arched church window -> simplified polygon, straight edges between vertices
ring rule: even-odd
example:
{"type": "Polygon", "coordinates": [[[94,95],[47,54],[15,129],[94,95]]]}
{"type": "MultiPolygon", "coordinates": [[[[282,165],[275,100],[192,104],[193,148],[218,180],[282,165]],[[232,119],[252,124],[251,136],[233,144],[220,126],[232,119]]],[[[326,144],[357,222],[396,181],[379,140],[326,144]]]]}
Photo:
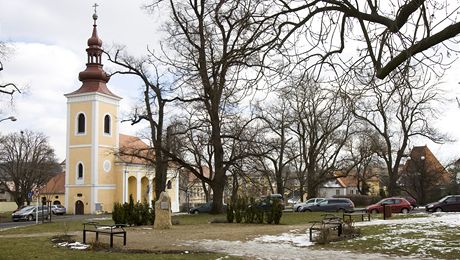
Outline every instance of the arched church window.
{"type": "Polygon", "coordinates": [[[111,119],[110,115],[105,115],[104,120],[104,133],[106,134],[110,134],[111,132],[111,119]]]}
{"type": "Polygon", "coordinates": [[[172,185],[171,180],[168,180],[167,185],[167,189],[172,189],[172,185]]]}
{"type": "Polygon", "coordinates": [[[77,133],[82,134],[80,133],[85,133],[85,115],[82,113],[81,112],[78,116],[77,123],[77,133]]]}
{"type": "Polygon", "coordinates": [[[79,179],[83,179],[83,172],[84,174],[83,164],[81,163],[79,163],[77,167],[77,178],[79,179]]]}

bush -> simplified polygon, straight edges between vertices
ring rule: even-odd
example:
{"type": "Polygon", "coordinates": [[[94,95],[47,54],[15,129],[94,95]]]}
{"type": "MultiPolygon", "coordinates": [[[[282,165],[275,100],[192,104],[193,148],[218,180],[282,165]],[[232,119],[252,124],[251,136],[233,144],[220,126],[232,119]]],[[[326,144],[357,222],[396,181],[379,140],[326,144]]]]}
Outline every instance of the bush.
{"type": "Polygon", "coordinates": [[[123,204],[119,203],[115,203],[113,208],[112,217],[113,221],[117,224],[140,225],[154,224],[155,214],[154,209],[150,208],[147,202],[145,201],[142,203],[135,203],[131,195],[129,203],[125,203],[123,204]]]}
{"type": "Polygon", "coordinates": [[[279,224],[282,216],[282,206],[280,202],[281,201],[275,200],[271,210],[271,212],[274,224],[279,224]]]}
{"type": "Polygon", "coordinates": [[[241,223],[246,210],[246,203],[244,198],[240,197],[237,200],[237,202],[235,210],[235,220],[237,223],[241,223]]]}
{"type": "Polygon", "coordinates": [[[254,198],[250,198],[249,201],[250,202],[246,205],[245,205],[246,207],[244,211],[245,213],[245,223],[254,223],[257,210],[257,207],[256,207],[254,198]]]}
{"type": "Polygon", "coordinates": [[[273,222],[273,212],[271,211],[267,211],[265,215],[265,220],[267,224],[272,224],[273,222]]]}
{"type": "Polygon", "coordinates": [[[233,223],[234,217],[234,210],[232,205],[230,204],[229,203],[226,214],[228,224],[229,223],[233,223]]]}
{"type": "Polygon", "coordinates": [[[117,202],[113,204],[114,205],[112,213],[112,218],[115,224],[125,224],[127,223],[124,209],[122,204],[117,202]]]}
{"type": "Polygon", "coordinates": [[[264,222],[264,210],[258,207],[254,206],[253,209],[254,214],[254,218],[252,222],[251,223],[263,224],[264,222]]]}

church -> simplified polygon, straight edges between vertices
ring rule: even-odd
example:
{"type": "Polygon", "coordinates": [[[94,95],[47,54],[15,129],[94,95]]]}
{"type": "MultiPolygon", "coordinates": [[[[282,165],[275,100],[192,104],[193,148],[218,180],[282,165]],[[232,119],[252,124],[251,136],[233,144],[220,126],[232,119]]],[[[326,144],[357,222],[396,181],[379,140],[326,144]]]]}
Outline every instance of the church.
{"type": "MultiPolygon", "coordinates": [[[[121,148],[135,149],[148,147],[139,137],[120,134],[119,102],[122,98],[114,94],[108,87],[109,76],[103,71],[102,56],[102,42],[97,33],[97,13],[93,17],[94,22],[91,36],[88,40],[86,69],[79,73],[79,79],[82,83],[80,88],[70,93],[64,95],[67,99],[67,126],[65,176],[65,194],[64,203],[68,214],[93,214],[112,211],[115,202],[128,202],[131,195],[137,201],[141,202],[146,201],[150,203],[154,198],[154,186],[155,170],[153,166],[138,158],[127,156],[117,156],[117,151],[121,148]]],[[[167,191],[171,199],[171,209],[174,213],[179,211],[179,171],[169,168],[167,179],[167,191]]]]}

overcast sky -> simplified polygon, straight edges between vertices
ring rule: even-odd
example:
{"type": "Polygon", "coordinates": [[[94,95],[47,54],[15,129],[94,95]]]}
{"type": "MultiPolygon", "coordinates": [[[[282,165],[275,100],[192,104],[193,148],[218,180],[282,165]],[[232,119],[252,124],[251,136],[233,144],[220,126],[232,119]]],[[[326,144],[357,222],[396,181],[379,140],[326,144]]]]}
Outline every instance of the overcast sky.
{"type": "MultiPolygon", "coordinates": [[[[26,89],[23,94],[15,95],[13,107],[10,107],[9,98],[1,97],[0,119],[13,115],[19,119],[15,122],[6,121],[0,122],[0,132],[4,133],[26,129],[42,132],[48,136],[59,160],[63,160],[65,156],[66,116],[66,99],[63,95],[79,88],[81,83],[78,79],[78,73],[85,69],[87,40],[91,36],[92,28],[93,1],[82,0],[76,1],[27,0],[15,1],[0,0],[0,40],[13,43],[13,52],[4,63],[5,70],[0,73],[0,82],[14,82],[26,89]]],[[[109,1],[98,1],[98,33],[105,47],[115,44],[122,44],[127,46],[129,52],[135,55],[145,54],[147,46],[152,47],[158,44],[159,18],[149,14],[141,8],[143,0],[128,1],[111,0],[109,1]]],[[[122,76],[114,76],[108,83],[109,88],[116,94],[122,97],[121,106],[122,115],[128,113],[139,96],[139,82],[122,76]]],[[[124,122],[119,130],[123,133],[134,134],[140,129],[124,122]]],[[[110,71],[110,64],[105,62],[105,69],[110,71]]]]}
{"type": "MultiPolygon", "coordinates": [[[[13,115],[19,119],[15,122],[6,121],[0,122],[0,134],[27,129],[42,132],[48,136],[59,160],[63,160],[65,156],[66,116],[66,99],[63,95],[79,88],[82,84],[78,80],[78,73],[85,69],[87,40],[91,36],[93,7],[94,1],[82,0],[75,1],[63,0],[59,1],[45,0],[22,0],[18,1],[0,0],[0,40],[14,43],[14,51],[4,63],[5,70],[0,73],[0,82],[14,82],[25,88],[24,94],[14,95],[14,104],[11,108],[7,99],[0,97],[0,119],[13,115]]],[[[161,17],[147,13],[141,7],[145,0],[108,0],[98,2],[98,32],[106,47],[115,44],[122,44],[127,46],[129,53],[136,55],[146,54],[146,48],[157,48],[160,37],[159,25],[161,17]]],[[[127,113],[140,95],[139,83],[132,78],[125,78],[121,76],[114,76],[108,85],[112,92],[122,97],[121,106],[122,116],[127,113]]],[[[454,102],[442,106],[441,118],[436,124],[439,128],[454,138],[460,140],[460,110],[454,102]]],[[[444,162],[460,157],[460,141],[449,144],[435,145],[422,139],[411,145],[428,145],[432,152],[444,162]]],[[[460,61],[457,61],[447,73],[443,83],[449,97],[459,96],[460,68],[460,61]]],[[[134,134],[141,128],[132,126],[128,123],[123,123],[120,128],[121,133],[134,134]]],[[[111,66],[105,61],[105,69],[111,66]]]]}

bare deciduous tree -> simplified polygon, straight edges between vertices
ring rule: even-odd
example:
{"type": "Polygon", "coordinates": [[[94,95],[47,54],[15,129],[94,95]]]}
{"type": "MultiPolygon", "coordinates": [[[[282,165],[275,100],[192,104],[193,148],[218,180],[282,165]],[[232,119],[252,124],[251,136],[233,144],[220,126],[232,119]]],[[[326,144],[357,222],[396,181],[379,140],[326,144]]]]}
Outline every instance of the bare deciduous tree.
{"type": "Polygon", "coordinates": [[[403,66],[409,60],[423,62],[427,67],[435,70],[432,66],[445,65],[452,61],[448,58],[452,52],[458,52],[458,41],[456,37],[460,32],[460,22],[457,14],[460,6],[457,2],[446,1],[418,0],[399,1],[395,0],[375,1],[353,1],[343,0],[339,1],[321,0],[310,1],[280,0],[275,2],[280,6],[280,11],[277,16],[282,22],[279,28],[279,32],[282,44],[298,45],[303,41],[308,47],[302,52],[296,52],[302,55],[301,61],[306,61],[311,66],[341,65],[343,70],[347,70],[357,64],[373,69],[370,73],[381,79],[385,78],[399,66],[403,66]]]}
{"type": "Polygon", "coordinates": [[[11,194],[18,206],[22,206],[26,201],[29,206],[32,199],[28,197],[28,193],[39,188],[47,182],[54,174],[59,173],[61,169],[55,158],[54,150],[50,146],[48,142],[47,137],[42,134],[29,131],[21,131],[21,133],[13,133],[0,137],[0,184],[7,187],[7,191],[11,194]],[[13,182],[12,190],[8,188],[7,182],[13,182]]]}
{"type": "Polygon", "coordinates": [[[167,98],[171,95],[172,89],[168,84],[161,84],[160,77],[155,61],[151,52],[147,57],[137,59],[128,55],[120,49],[116,49],[113,54],[107,53],[108,59],[113,63],[121,68],[112,74],[134,75],[139,78],[144,86],[143,97],[143,105],[135,109],[130,120],[133,125],[145,120],[149,123],[150,133],[149,137],[153,146],[153,151],[147,151],[151,148],[143,149],[133,149],[132,147],[124,150],[120,149],[118,152],[122,155],[126,155],[135,156],[144,160],[155,166],[155,197],[159,198],[161,192],[166,191],[168,164],[169,158],[167,154],[171,147],[165,132],[165,106],[169,103],[173,102],[175,98],[167,98]]]}
{"type": "Polygon", "coordinates": [[[272,178],[276,186],[276,193],[284,195],[286,184],[292,176],[292,173],[289,169],[291,162],[298,156],[298,153],[293,152],[293,137],[290,128],[292,122],[291,111],[289,107],[287,96],[279,95],[279,98],[271,100],[270,104],[266,107],[259,107],[258,110],[259,117],[263,120],[266,129],[265,138],[266,139],[265,146],[266,151],[263,156],[258,158],[258,162],[262,167],[259,171],[272,178]]]}
{"type": "MultiPolygon", "coordinates": [[[[21,92],[15,83],[8,82],[6,83],[0,82],[0,93],[6,94],[12,96],[16,91],[21,92]]],[[[4,70],[3,63],[3,62],[7,56],[9,54],[10,50],[9,46],[4,42],[0,40],[0,72],[4,70]]]]}
{"type": "MultiPolygon", "coordinates": [[[[171,66],[175,75],[177,85],[183,87],[182,92],[184,96],[196,98],[200,100],[193,105],[203,110],[206,115],[201,115],[202,123],[209,131],[193,134],[195,138],[204,134],[204,139],[209,145],[212,178],[210,185],[213,192],[213,204],[212,213],[222,212],[223,193],[226,182],[226,173],[229,168],[236,158],[231,156],[231,151],[225,149],[226,144],[238,138],[225,130],[226,119],[230,115],[238,114],[238,103],[249,95],[249,91],[255,88],[256,83],[262,74],[260,69],[265,56],[261,55],[275,39],[270,23],[266,23],[265,13],[268,8],[263,1],[240,0],[236,1],[191,1],[185,2],[172,0],[167,3],[163,1],[157,1],[153,6],[161,8],[167,6],[171,14],[171,21],[165,25],[168,36],[165,44],[172,51],[165,54],[165,63],[171,66]]],[[[188,164],[185,160],[181,162],[188,164]]]]}
{"type": "Polygon", "coordinates": [[[308,78],[301,78],[296,81],[287,89],[288,101],[293,113],[294,124],[292,128],[297,140],[300,153],[300,157],[295,163],[298,172],[298,176],[303,178],[298,180],[302,184],[306,183],[308,197],[317,197],[320,185],[327,181],[339,177],[334,175],[338,168],[342,149],[351,134],[352,117],[344,102],[342,95],[337,91],[324,87],[308,78]]]}
{"type": "Polygon", "coordinates": [[[377,177],[374,171],[375,168],[379,168],[381,164],[377,155],[378,152],[381,148],[378,135],[371,129],[364,127],[362,129],[358,129],[350,140],[346,144],[343,151],[346,153],[344,162],[345,167],[354,178],[356,178],[356,183],[358,192],[363,195],[368,195],[370,191],[370,187],[367,183],[372,177],[377,177]]]}
{"type": "Polygon", "coordinates": [[[397,195],[399,192],[397,181],[399,178],[399,169],[401,161],[406,154],[409,141],[415,137],[424,137],[438,143],[448,140],[448,138],[437,131],[432,125],[432,119],[436,118],[437,112],[435,104],[442,99],[441,91],[434,85],[429,85],[429,79],[419,75],[420,71],[413,70],[410,66],[406,66],[405,70],[398,73],[394,73],[388,80],[382,83],[378,83],[373,80],[367,88],[356,88],[347,92],[349,105],[354,116],[367,124],[378,134],[379,140],[375,140],[375,143],[379,143],[381,147],[378,151],[378,155],[385,163],[389,177],[388,184],[388,191],[390,195],[397,195]]]}

